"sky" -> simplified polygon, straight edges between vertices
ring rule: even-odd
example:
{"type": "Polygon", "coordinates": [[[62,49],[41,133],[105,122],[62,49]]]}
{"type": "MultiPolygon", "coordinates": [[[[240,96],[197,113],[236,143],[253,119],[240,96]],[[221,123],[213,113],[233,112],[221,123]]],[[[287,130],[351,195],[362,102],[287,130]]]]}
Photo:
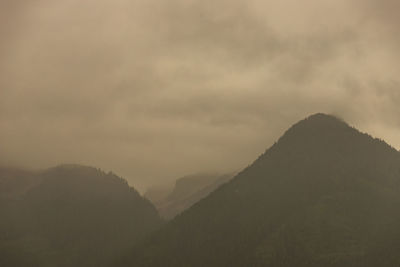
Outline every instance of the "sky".
{"type": "Polygon", "coordinates": [[[64,163],[78,163],[112,171],[128,180],[131,185],[141,190],[156,184],[167,183],[187,174],[212,171],[223,172],[237,171],[248,165],[278,139],[287,128],[304,117],[319,112],[336,115],[361,130],[384,140],[400,150],[400,55],[399,0],[167,0],[0,0],[0,165],[32,168],[45,168],[64,163]]]}

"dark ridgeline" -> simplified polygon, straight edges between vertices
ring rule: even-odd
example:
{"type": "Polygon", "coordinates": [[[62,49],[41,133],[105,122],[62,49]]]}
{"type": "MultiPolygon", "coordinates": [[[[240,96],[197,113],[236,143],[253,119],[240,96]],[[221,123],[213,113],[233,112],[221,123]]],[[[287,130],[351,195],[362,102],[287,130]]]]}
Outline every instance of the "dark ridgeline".
{"type": "Polygon", "coordinates": [[[177,217],[138,246],[120,262],[120,266],[298,266],[400,266],[400,153],[382,141],[361,133],[335,117],[322,114],[316,114],[294,125],[269,149],[252,164],[227,183],[177,217]]]}
{"type": "Polygon", "coordinates": [[[0,266],[106,266],[130,251],[135,243],[147,234],[160,226],[161,221],[155,209],[150,202],[143,198],[121,178],[111,173],[106,174],[98,169],[76,165],[64,165],[39,172],[32,172],[13,169],[0,168],[0,266]]]}

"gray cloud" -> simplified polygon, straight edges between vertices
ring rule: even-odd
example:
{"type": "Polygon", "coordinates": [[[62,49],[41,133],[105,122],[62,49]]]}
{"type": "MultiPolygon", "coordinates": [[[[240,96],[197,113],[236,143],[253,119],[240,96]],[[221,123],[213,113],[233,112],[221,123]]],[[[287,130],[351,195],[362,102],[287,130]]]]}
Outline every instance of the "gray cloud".
{"type": "Polygon", "coordinates": [[[1,3],[0,20],[0,88],[0,162],[39,168],[66,162],[77,162],[112,170],[124,176],[134,185],[141,188],[192,172],[212,170],[223,171],[237,170],[248,164],[276,140],[285,129],[298,120],[314,112],[327,112],[340,116],[361,129],[383,138],[396,147],[400,148],[398,70],[395,28],[397,18],[393,12],[396,1],[340,1],[330,2],[311,0],[300,4],[295,0],[275,1],[175,0],[167,1],[88,0],[55,1],[43,0],[34,2],[18,0],[1,3]]]}

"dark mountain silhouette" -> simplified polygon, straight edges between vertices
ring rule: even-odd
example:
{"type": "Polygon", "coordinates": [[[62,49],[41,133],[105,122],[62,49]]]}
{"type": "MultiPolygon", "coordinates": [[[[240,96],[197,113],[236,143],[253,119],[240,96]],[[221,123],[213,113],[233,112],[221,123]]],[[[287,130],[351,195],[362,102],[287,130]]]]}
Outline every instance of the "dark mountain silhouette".
{"type": "Polygon", "coordinates": [[[19,168],[14,168],[0,167],[0,199],[4,199],[17,198],[24,194],[31,188],[41,181],[37,176],[35,172],[31,171],[24,170],[19,168]]]}
{"type": "Polygon", "coordinates": [[[159,227],[161,222],[156,210],[149,201],[143,198],[121,178],[112,173],[107,174],[95,168],[73,165],[62,165],[48,170],[37,172],[31,172],[18,170],[0,170],[0,181],[9,184],[8,190],[2,194],[6,196],[0,200],[0,266],[104,266],[109,264],[132,248],[134,244],[148,233],[159,227]]]}
{"type": "Polygon", "coordinates": [[[169,220],[184,211],[216,189],[222,184],[230,180],[234,176],[231,174],[224,174],[224,175],[212,173],[202,173],[198,174],[190,175],[177,179],[175,185],[170,193],[166,194],[165,191],[158,192],[158,194],[152,193],[152,192],[145,194],[145,196],[149,195],[154,200],[154,204],[162,217],[169,220]],[[155,196],[164,194],[164,198],[158,198],[155,196]]]}
{"type": "Polygon", "coordinates": [[[174,219],[133,250],[119,265],[123,266],[306,266],[400,266],[400,160],[400,153],[382,141],[360,132],[335,117],[322,114],[316,114],[294,125],[269,149],[252,164],[227,183],[174,219]]]}

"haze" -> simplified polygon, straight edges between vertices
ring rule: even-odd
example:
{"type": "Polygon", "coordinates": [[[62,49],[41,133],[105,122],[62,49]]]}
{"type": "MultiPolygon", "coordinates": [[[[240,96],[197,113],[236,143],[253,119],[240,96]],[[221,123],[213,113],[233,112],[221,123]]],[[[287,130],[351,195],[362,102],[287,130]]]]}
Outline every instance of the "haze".
{"type": "Polygon", "coordinates": [[[288,126],[312,113],[325,112],[344,118],[358,128],[384,139],[396,148],[400,148],[400,92],[399,88],[400,36],[398,13],[400,3],[394,0],[362,0],[344,1],[310,0],[304,1],[212,0],[145,0],[83,0],[55,1],[1,0],[0,5],[0,164],[42,169],[62,163],[79,163],[115,171],[141,190],[153,184],[171,181],[185,174],[206,171],[234,171],[246,166],[276,140],[288,126]]]}

